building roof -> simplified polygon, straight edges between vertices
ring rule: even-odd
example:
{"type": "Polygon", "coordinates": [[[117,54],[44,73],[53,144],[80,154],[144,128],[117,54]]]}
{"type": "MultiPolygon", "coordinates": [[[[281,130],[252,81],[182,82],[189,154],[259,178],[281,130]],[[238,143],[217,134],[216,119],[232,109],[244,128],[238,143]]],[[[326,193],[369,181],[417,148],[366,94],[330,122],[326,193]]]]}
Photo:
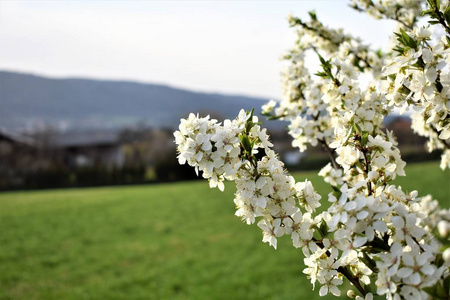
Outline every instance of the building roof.
{"type": "Polygon", "coordinates": [[[0,128],[0,140],[5,140],[22,144],[30,146],[34,146],[36,143],[35,139],[31,138],[33,137],[28,136],[16,131],[7,130],[2,128],[0,128]]]}
{"type": "MultiPolygon", "coordinates": [[[[98,131],[83,131],[61,132],[51,132],[45,135],[45,144],[51,147],[58,148],[89,147],[98,146],[111,146],[120,144],[120,132],[116,130],[104,130],[98,131]]],[[[32,136],[17,132],[3,129],[0,129],[0,138],[26,145],[38,147],[43,144],[44,135],[34,135],[32,136]]]]}
{"type": "Polygon", "coordinates": [[[120,143],[120,133],[117,131],[104,131],[78,131],[62,133],[52,134],[49,138],[49,144],[57,148],[79,147],[98,146],[109,146],[116,145],[120,143]]]}

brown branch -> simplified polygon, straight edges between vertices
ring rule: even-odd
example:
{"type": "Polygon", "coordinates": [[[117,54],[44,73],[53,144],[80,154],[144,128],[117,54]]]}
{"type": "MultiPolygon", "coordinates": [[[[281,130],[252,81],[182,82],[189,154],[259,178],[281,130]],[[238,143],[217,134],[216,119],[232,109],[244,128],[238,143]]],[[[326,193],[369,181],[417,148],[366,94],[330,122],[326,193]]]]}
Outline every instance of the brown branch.
{"type": "Polygon", "coordinates": [[[434,12],[436,13],[438,21],[444,28],[447,33],[450,34],[450,28],[446,23],[444,19],[441,14],[441,12],[437,6],[434,6],[434,12]]]}
{"type": "MultiPolygon", "coordinates": [[[[367,177],[370,170],[370,165],[367,156],[367,149],[362,149],[363,157],[364,155],[365,170],[364,172],[366,173],[367,177]]],[[[372,186],[371,181],[369,181],[367,182],[368,194],[369,196],[372,195],[372,186]]]]}
{"type": "MultiPolygon", "coordinates": [[[[319,142],[322,146],[329,156],[329,157],[334,169],[339,169],[339,167],[337,163],[336,162],[334,155],[334,151],[332,150],[324,139],[318,139],[319,142]]],[[[316,121],[318,120],[319,116],[320,113],[318,113],[312,118],[316,121]]]]}
{"type": "Polygon", "coordinates": [[[334,155],[334,151],[329,147],[329,145],[322,139],[317,140],[319,141],[323,148],[327,153],[328,154],[334,169],[339,169],[338,163],[337,165],[334,155]]]}

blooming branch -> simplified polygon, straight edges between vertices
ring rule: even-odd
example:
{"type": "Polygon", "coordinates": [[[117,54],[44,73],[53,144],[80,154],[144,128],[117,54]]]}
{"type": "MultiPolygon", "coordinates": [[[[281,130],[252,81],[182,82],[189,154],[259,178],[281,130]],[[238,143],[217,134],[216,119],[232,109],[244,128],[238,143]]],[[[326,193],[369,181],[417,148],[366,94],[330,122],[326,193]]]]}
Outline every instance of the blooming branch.
{"type": "Polygon", "coordinates": [[[319,294],[323,296],[330,293],[338,297],[341,293],[340,287],[346,279],[357,291],[349,290],[347,296],[370,300],[375,294],[384,296],[388,299],[409,299],[448,298],[450,281],[450,211],[441,209],[431,196],[419,197],[417,190],[407,193],[390,182],[398,176],[405,176],[405,165],[392,132],[383,130],[382,122],[385,116],[396,107],[406,110],[413,109],[413,129],[428,138],[428,150],[444,149],[441,164],[442,168],[450,167],[450,86],[449,62],[450,36],[432,39],[432,26],[437,25],[447,30],[450,18],[449,1],[428,0],[428,14],[433,20],[428,27],[419,28],[415,25],[422,7],[419,1],[402,0],[403,6],[387,1],[352,0],[354,7],[380,18],[394,19],[407,26],[396,33],[397,40],[394,50],[385,55],[379,55],[351,36],[325,26],[310,12],[311,22],[305,22],[289,16],[290,24],[298,29],[298,41],[284,58],[287,65],[283,72],[283,100],[279,103],[272,100],[262,107],[263,113],[273,119],[283,119],[289,122],[288,130],[293,139],[293,145],[305,152],[308,146],[321,144],[329,154],[331,163],[322,168],[319,173],[334,191],[327,195],[328,208],[319,214],[315,211],[323,204],[311,181],[297,182],[287,172],[275,152],[266,131],[253,113],[241,111],[235,120],[226,120],[222,123],[192,114],[186,119],[182,119],[179,130],[174,133],[180,164],[187,163],[209,181],[210,187],[217,187],[223,191],[225,179],[236,183],[235,199],[236,215],[248,224],[257,223],[263,234],[263,241],[276,248],[278,238],[289,235],[295,248],[300,248],[305,256],[305,272],[314,287],[320,285],[319,294]],[[321,63],[321,70],[313,76],[304,64],[305,52],[312,50],[316,52],[321,63]],[[361,84],[362,73],[370,74],[382,83],[365,86],[361,84]]]}

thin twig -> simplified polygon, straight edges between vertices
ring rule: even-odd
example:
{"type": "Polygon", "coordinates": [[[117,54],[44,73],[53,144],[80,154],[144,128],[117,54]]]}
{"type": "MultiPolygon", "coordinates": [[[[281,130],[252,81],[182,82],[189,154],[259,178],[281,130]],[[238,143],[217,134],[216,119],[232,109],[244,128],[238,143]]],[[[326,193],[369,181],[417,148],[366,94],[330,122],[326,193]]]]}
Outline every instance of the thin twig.
{"type": "MultiPolygon", "coordinates": [[[[362,151],[364,158],[365,168],[365,172],[368,178],[368,174],[370,170],[370,167],[369,162],[367,156],[367,149],[362,149],[362,151]]],[[[372,185],[370,179],[367,183],[368,193],[369,196],[372,195],[372,185]]]]}
{"type": "Polygon", "coordinates": [[[324,149],[328,154],[329,156],[334,169],[339,169],[339,167],[335,160],[334,153],[334,152],[329,146],[323,139],[320,139],[318,140],[324,149]]]}
{"type": "Polygon", "coordinates": [[[444,19],[441,14],[441,12],[437,6],[434,6],[434,11],[436,14],[439,22],[444,28],[447,33],[450,34],[450,28],[446,23],[444,19]]]}

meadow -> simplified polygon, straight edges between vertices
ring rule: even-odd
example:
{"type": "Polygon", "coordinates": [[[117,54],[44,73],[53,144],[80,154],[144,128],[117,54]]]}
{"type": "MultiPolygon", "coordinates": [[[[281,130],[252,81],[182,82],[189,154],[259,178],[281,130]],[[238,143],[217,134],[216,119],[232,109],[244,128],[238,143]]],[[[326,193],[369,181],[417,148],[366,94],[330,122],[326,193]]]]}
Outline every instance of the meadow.
{"type": "MultiPolygon", "coordinates": [[[[278,251],[261,242],[261,232],[257,226],[247,226],[234,216],[233,184],[227,184],[224,194],[216,189],[210,189],[206,181],[194,181],[168,184],[18,192],[0,193],[0,299],[263,299],[331,299],[335,297],[320,297],[303,274],[303,257],[300,250],[293,248],[288,237],[280,239],[278,251]]],[[[408,177],[396,180],[406,191],[416,189],[423,195],[430,193],[448,209],[450,196],[450,171],[442,172],[434,162],[408,165],[406,170],[408,177]]],[[[324,197],[331,189],[313,172],[294,173],[298,181],[308,177],[324,197]]]]}

